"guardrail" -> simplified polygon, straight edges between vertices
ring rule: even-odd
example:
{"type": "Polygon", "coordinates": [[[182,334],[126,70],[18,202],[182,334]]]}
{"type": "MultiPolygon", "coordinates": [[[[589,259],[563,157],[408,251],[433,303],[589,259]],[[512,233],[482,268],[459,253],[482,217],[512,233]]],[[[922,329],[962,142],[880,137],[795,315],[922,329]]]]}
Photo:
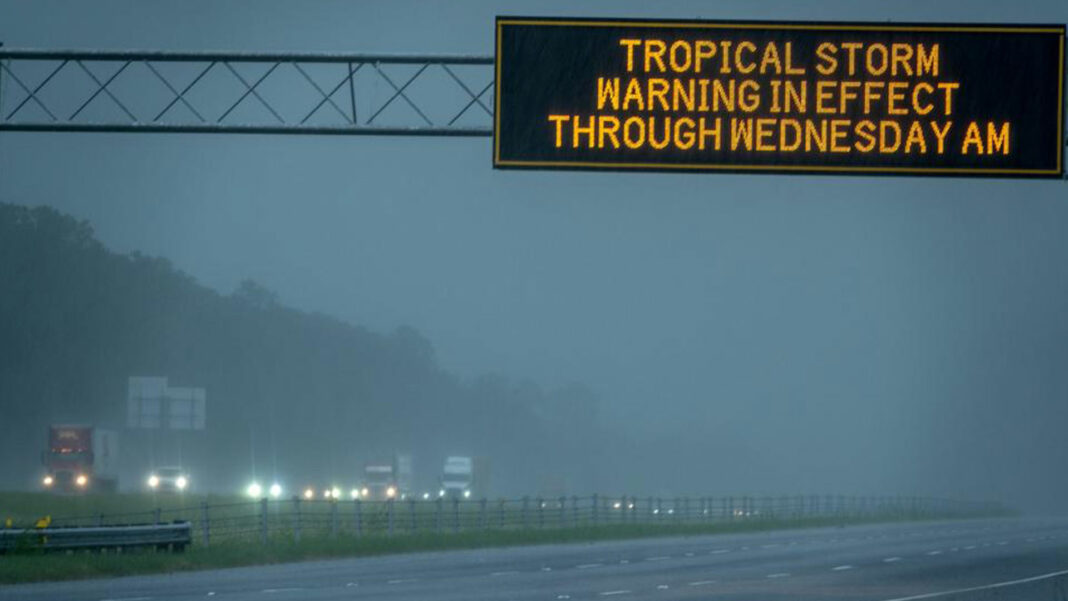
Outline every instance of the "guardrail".
{"type": "Polygon", "coordinates": [[[0,553],[15,551],[38,550],[48,551],[122,549],[149,547],[159,550],[183,551],[192,541],[192,527],[189,521],[162,524],[83,527],[61,527],[14,529],[0,529],[0,553]]]}
{"type": "Polygon", "coordinates": [[[146,528],[183,528],[187,539],[159,541],[147,540],[142,545],[195,543],[202,545],[224,541],[243,541],[265,543],[276,540],[299,542],[303,539],[421,534],[449,534],[482,530],[553,529],[634,525],[726,524],[765,520],[819,523],[823,520],[860,521],[979,517],[1006,514],[1005,508],[997,504],[920,497],[823,495],[661,497],[621,495],[594,495],[497,499],[412,498],[383,501],[291,498],[250,500],[245,502],[190,505],[140,512],[52,518],[51,530],[31,530],[35,533],[92,530],[72,527],[153,522],[159,525],[146,528]]]}

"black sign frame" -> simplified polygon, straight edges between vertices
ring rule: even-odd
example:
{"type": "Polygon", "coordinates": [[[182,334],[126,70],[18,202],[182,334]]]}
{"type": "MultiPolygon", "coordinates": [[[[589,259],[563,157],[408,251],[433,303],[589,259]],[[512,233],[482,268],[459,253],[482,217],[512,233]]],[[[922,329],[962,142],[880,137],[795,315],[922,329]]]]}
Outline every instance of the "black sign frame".
{"type": "Polygon", "coordinates": [[[495,31],[495,55],[494,116],[492,153],[493,167],[500,169],[547,169],[570,170],[806,174],[867,175],[897,175],[961,177],[1062,178],[1066,176],[1065,125],[1066,100],[1065,41],[1065,24],[994,24],[827,22],[739,20],[684,20],[497,16],[495,31]],[[1047,126],[1056,129],[1056,148],[1041,151],[1052,155],[1043,167],[1018,168],[971,166],[834,165],[798,164],[747,164],[735,162],[677,162],[621,161],[527,158],[506,153],[502,156],[502,138],[507,136],[508,127],[502,128],[502,98],[506,84],[502,76],[504,28],[510,26],[602,28],[642,28],[732,30],[791,30],[878,33],[898,32],[989,34],[1041,34],[1058,36],[1058,59],[1056,116],[1044,115],[1053,122],[1047,126]]]}

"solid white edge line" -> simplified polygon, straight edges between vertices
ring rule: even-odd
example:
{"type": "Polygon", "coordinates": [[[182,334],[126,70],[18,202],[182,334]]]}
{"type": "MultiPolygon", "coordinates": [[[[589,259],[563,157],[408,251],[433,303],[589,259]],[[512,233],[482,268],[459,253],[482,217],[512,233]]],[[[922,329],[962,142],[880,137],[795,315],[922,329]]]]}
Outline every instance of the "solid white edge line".
{"type": "Polygon", "coordinates": [[[885,601],[913,601],[971,592],[1001,588],[1054,578],[1059,576],[1068,575],[1068,569],[1055,572],[1049,573],[1027,578],[1010,581],[1001,582],[974,587],[935,592],[911,596],[882,600],[885,601]]]}

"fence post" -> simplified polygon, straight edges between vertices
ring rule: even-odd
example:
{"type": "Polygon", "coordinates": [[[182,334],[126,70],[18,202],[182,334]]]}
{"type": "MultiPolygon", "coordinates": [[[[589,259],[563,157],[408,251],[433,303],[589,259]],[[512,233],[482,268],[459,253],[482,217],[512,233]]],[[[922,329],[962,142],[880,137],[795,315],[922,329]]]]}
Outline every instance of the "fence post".
{"type": "Polygon", "coordinates": [[[538,527],[543,529],[544,525],[544,500],[539,496],[536,501],[538,508],[538,527]]]}
{"type": "Polygon", "coordinates": [[[410,520],[410,531],[414,532],[418,530],[418,527],[416,513],[416,502],[414,498],[408,500],[410,520]]]}
{"type": "Polygon", "coordinates": [[[453,532],[455,533],[459,532],[460,527],[459,506],[460,501],[459,497],[455,497],[452,499],[453,503],[453,532]]]}
{"type": "Polygon", "coordinates": [[[525,495],[522,500],[521,517],[521,524],[523,529],[526,529],[528,526],[528,519],[529,497],[525,495]]]}
{"type": "Polygon", "coordinates": [[[339,523],[338,516],[338,499],[332,499],[330,507],[331,519],[331,538],[336,540],[338,536],[339,523]]]}
{"type": "Polygon", "coordinates": [[[268,525],[267,502],[267,497],[260,498],[260,533],[261,543],[265,545],[267,543],[268,535],[268,525]]]}
{"type": "Polygon", "coordinates": [[[499,498],[498,503],[498,524],[499,528],[503,529],[506,523],[505,512],[505,508],[506,500],[503,498],[499,498]]]}
{"type": "Polygon", "coordinates": [[[154,511],[153,513],[154,519],[154,524],[158,526],[161,522],[161,508],[157,507],[154,511]]]}
{"type": "Polygon", "coordinates": [[[598,502],[599,498],[597,493],[594,493],[592,497],[592,522],[594,526],[598,526],[599,516],[599,504],[598,502]]]}
{"type": "Polygon", "coordinates": [[[394,534],[394,499],[390,497],[387,501],[387,532],[390,537],[394,534]]]}
{"type": "Polygon", "coordinates": [[[301,498],[295,494],[293,498],[294,508],[294,539],[295,543],[299,543],[301,539],[302,516],[301,513],[301,498]]]}
{"type": "Polygon", "coordinates": [[[683,500],[683,506],[684,510],[683,521],[688,521],[691,519],[690,508],[691,510],[690,502],[690,498],[686,496],[683,500]]]}
{"type": "Polygon", "coordinates": [[[566,496],[559,496],[559,516],[558,525],[561,529],[565,526],[566,516],[566,496]]]}
{"type": "Polygon", "coordinates": [[[436,499],[435,504],[436,508],[435,513],[435,527],[436,531],[440,532],[442,527],[443,497],[440,496],[436,499]]]}
{"type": "Polygon", "coordinates": [[[358,538],[362,533],[362,501],[358,498],[354,500],[354,521],[355,533],[358,538]]]}
{"type": "Polygon", "coordinates": [[[104,514],[102,513],[98,513],[97,518],[97,526],[101,528],[104,524],[104,514]]]}
{"type": "Polygon", "coordinates": [[[209,511],[207,501],[202,501],[201,506],[201,516],[202,538],[202,543],[207,547],[209,543],[210,532],[209,511]]]}
{"type": "Polygon", "coordinates": [[[572,505],[572,517],[573,527],[578,527],[579,521],[579,516],[578,497],[574,495],[571,497],[572,505]]]}
{"type": "Polygon", "coordinates": [[[487,525],[487,499],[483,497],[480,500],[480,504],[479,529],[486,529],[487,525]]]}

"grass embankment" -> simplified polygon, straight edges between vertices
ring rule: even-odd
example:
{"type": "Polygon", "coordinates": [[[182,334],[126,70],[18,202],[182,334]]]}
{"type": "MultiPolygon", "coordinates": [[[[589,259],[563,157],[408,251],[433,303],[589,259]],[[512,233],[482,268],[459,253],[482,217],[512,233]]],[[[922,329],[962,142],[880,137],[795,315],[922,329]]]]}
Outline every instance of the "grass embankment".
{"type": "Polygon", "coordinates": [[[78,553],[74,554],[44,553],[11,554],[0,559],[0,584],[63,580],[210,569],[333,558],[366,556],[423,551],[465,549],[555,543],[584,542],[666,536],[682,536],[764,531],[807,527],[834,526],[867,523],[871,521],[824,518],[808,518],[799,520],[766,520],[711,524],[624,524],[554,529],[500,530],[470,531],[455,533],[416,533],[390,537],[379,534],[360,537],[341,535],[336,539],[316,537],[295,544],[290,537],[278,537],[265,546],[255,542],[230,541],[203,546],[195,545],[183,553],[144,551],[119,554],[78,553]]]}
{"type": "MultiPolygon", "coordinates": [[[[215,537],[207,548],[198,541],[181,554],[146,550],[121,553],[48,553],[32,550],[0,556],[0,584],[76,579],[209,569],[333,558],[367,556],[408,552],[610,540],[650,537],[732,533],[898,521],[904,518],[875,519],[816,517],[797,519],[748,519],[731,522],[693,523],[621,523],[559,528],[550,523],[557,511],[549,512],[548,528],[466,529],[451,533],[451,521],[446,520],[440,533],[431,529],[432,520],[420,520],[422,531],[406,532],[407,517],[398,514],[398,534],[392,537],[383,534],[382,515],[366,514],[364,536],[355,536],[350,513],[347,509],[337,539],[330,538],[321,520],[317,530],[311,527],[311,512],[302,542],[295,544],[291,530],[272,528],[269,545],[260,544],[257,529],[240,540],[215,537]]],[[[213,515],[226,514],[218,507],[231,502],[256,525],[258,510],[245,497],[133,494],[63,495],[5,492],[0,494],[0,520],[11,516],[16,527],[31,527],[36,519],[49,514],[59,525],[94,524],[96,515],[105,514],[107,523],[147,523],[157,508],[163,511],[163,519],[198,519],[201,501],[214,505],[213,515]]],[[[420,516],[429,518],[432,505],[420,505],[420,516]]],[[[317,510],[321,519],[330,503],[319,502],[317,510]]],[[[461,521],[467,526],[475,524],[471,513],[461,521]]],[[[518,523],[518,516],[509,514],[508,523],[518,523]]]]}
{"type": "Polygon", "coordinates": [[[102,514],[111,517],[128,518],[128,522],[148,522],[153,511],[157,509],[170,513],[182,510],[193,512],[205,500],[214,505],[249,501],[249,499],[236,496],[217,496],[138,493],[65,495],[35,492],[0,492],[0,524],[10,517],[15,527],[32,527],[37,519],[47,516],[57,519],[78,518],[79,523],[87,524],[92,522],[95,516],[102,514]]]}

